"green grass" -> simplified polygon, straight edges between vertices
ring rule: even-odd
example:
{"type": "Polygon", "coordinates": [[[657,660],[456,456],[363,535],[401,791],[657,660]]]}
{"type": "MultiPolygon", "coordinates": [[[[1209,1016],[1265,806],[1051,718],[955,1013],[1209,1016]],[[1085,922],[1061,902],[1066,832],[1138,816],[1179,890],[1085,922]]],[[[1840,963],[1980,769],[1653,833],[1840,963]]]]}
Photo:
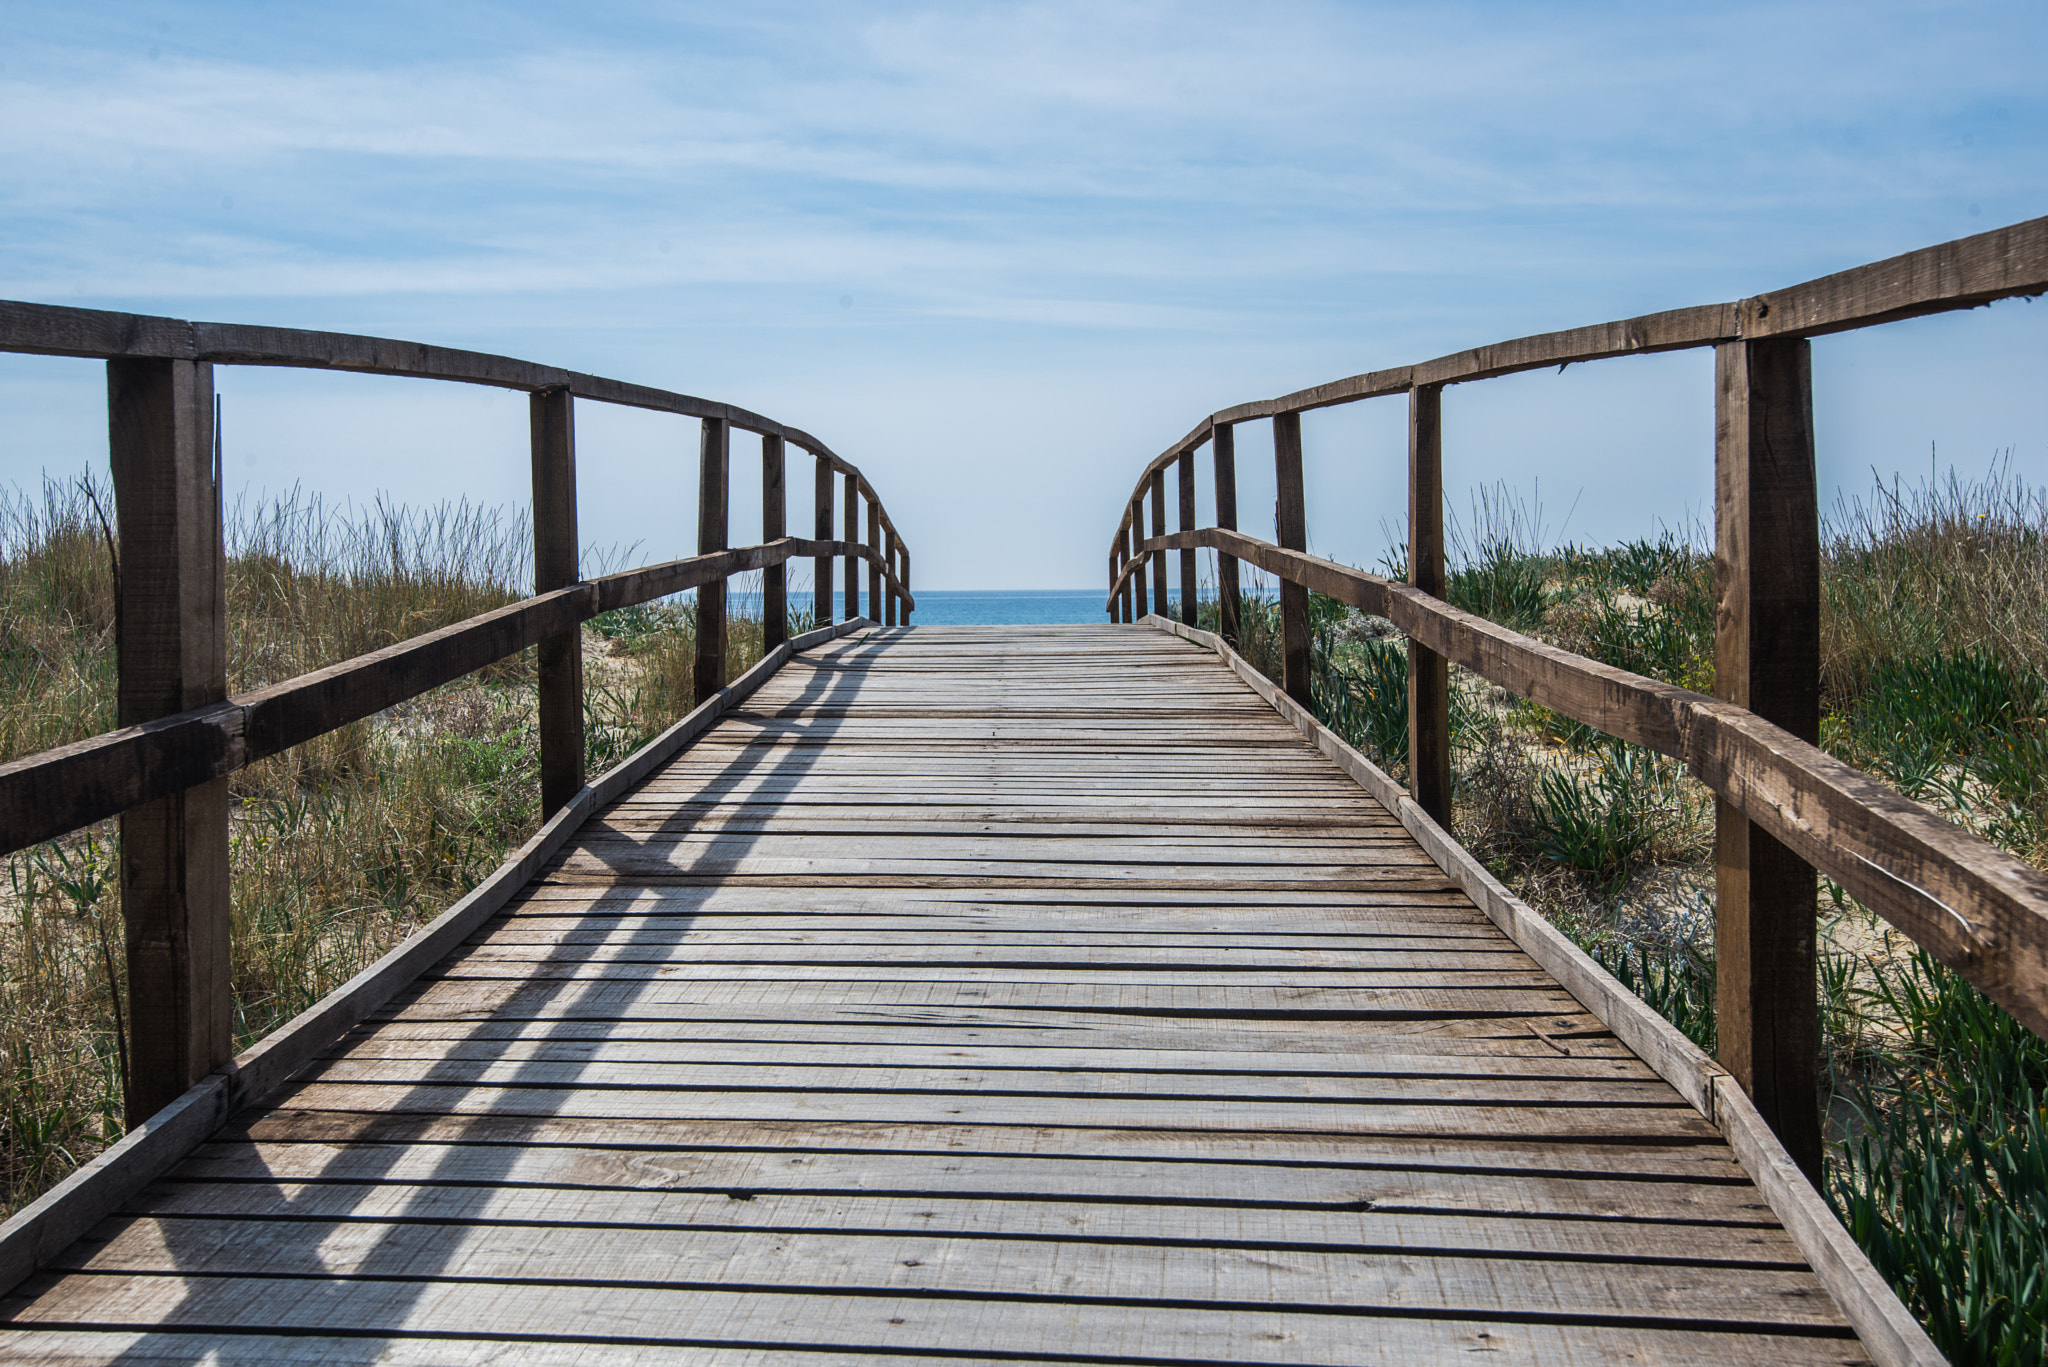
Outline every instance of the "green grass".
{"type": "MultiPolygon", "coordinates": [[[[530,652],[240,771],[231,779],[231,971],[238,1047],[252,1042],[334,989],[477,884],[538,826],[537,731],[530,652]]],[[[228,578],[231,691],[272,683],[515,600],[526,590],[530,536],[524,520],[458,504],[416,513],[382,504],[357,512],[294,496],[230,510],[228,578]]],[[[0,904],[0,1210],[17,1209],[120,1135],[125,1039],[117,822],[7,857],[0,904]]],[[[113,512],[104,487],[47,485],[35,494],[0,494],[0,761],[94,734],[114,725],[113,578],[100,511],[113,512]]],[[[608,613],[586,633],[586,766],[594,774],[616,762],[693,707],[694,614],[687,600],[608,613]]],[[[761,654],[760,622],[734,616],[728,634],[728,674],[749,667],[761,654]]]]}
{"type": "MultiPolygon", "coordinates": [[[[2048,1362],[2048,1044],[1825,882],[1817,1004],[1823,1024],[1828,1134],[1824,1194],[1862,1247],[1957,1365],[2048,1362]]],[[[2041,631],[2041,604],[2048,601],[2048,498],[1995,467],[1984,479],[1883,486],[1838,508],[1822,530],[1823,746],[2025,859],[2048,868],[2048,634],[2041,631]]],[[[1703,1049],[1715,1047],[1711,795],[1677,764],[1452,671],[1457,836],[1492,869],[1703,1049]]],[[[1538,546],[1529,518],[1495,492],[1475,506],[1475,535],[1456,541],[1445,593],[1455,605],[1607,663],[1705,692],[1713,688],[1714,601],[1711,555],[1672,532],[1607,548],[1538,546]]],[[[1406,655],[1399,637],[1366,637],[1342,606],[1313,597],[1312,698],[1319,718],[1399,778],[1406,764],[1406,655]]],[[[1242,654],[1272,677],[1280,676],[1277,608],[1266,586],[1248,595],[1242,654]]],[[[1405,574],[1398,552],[1385,568],[1405,574]]]]}

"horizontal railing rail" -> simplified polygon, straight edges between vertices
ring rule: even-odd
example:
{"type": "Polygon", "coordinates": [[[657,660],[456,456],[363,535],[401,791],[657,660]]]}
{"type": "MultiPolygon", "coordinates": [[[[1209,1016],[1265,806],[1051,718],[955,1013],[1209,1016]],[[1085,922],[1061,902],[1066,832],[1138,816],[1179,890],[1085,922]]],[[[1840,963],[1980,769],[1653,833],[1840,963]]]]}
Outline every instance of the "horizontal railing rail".
{"type": "Polygon", "coordinates": [[[1808,338],[2048,291],[2048,218],[2041,218],[1744,299],[1517,339],[1215,411],[1144,467],[1110,539],[1108,614],[1131,623],[1170,606],[1169,557],[1178,552],[1180,620],[1196,625],[1197,548],[1215,551],[1221,635],[1239,640],[1239,561],[1278,577],[1283,689],[1309,706],[1309,590],[1390,619],[1409,638],[1409,784],[1418,807],[1450,826],[1449,664],[1455,663],[1567,717],[1681,760],[1717,795],[1717,1020],[1723,1061],[1810,1176],[1819,1172],[1816,868],[2038,1032],[2048,1033],[2048,876],[1819,749],[1819,537],[1808,338]],[[1450,607],[1446,593],[1440,402],[1445,387],[1523,371],[1645,353],[1714,347],[1716,367],[1716,684],[1713,698],[1597,663],[1450,607]],[[1408,397],[1408,583],[1399,583],[1307,555],[1301,413],[1394,394],[1408,397]],[[1277,496],[1274,542],[1237,531],[1235,427],[1255,419],[1272,422],[1277,496]],[[1212,447],[1215,527],[1197,530],[1195,451],[1212,447]],[[1178,527],[1167,528],[1167,472],[1172,471],[1178,527]]]}
{"type": "Polygon", "coordinates": [[[2048,876],[1807,742],[1737,705],[1579,656],[1471,614],[1407,585],[1238,533],[1209,529],[1150,538],[1142,546],[1151,553],[1202,547],[1216,550],[1387,620],[1453,662],[1566,717],[1686,763],[1706,786],[1993,996],[2038,1032],[2048,1033],[2048,876]]]}
{"type": "Polygon", "coordinates": [[[0,766],[0,852],[15,850],[118,815],[128,975],[126,1114],[136,1124],[230,1058],[233,1008],[228,975],[229,806],[225,778],[234,771],[534,647],[543,819],[563,810],[586,785],[580,624],[604,612],[695,590],[695,692],[704,700],[727,685],[727,582],[735,573],[762,572],[763,651],[772,656],[788,641],[787,561],[812,559],[817,624],[832,622],[836,563],[844,560],[843,622],[864,620],[859,566],[867,565],[866,609],[878,625],[907,624],[913,607],[909,550],[865,474],[809,434],[733,405],[510,358],[391,339],[206,322],[0,301],[0,351],[103,359],[107,363],[110,446],[117,530],[118,729],[0,766]],[[535,550],[532,597],[234,698],[227,695],[226,557],[212,386],[214,365],[318,368],[502,387],[529,394],[535,550]],[[578,564],[574,405],[578,399],[676,414],[700,423],[697,555],[585,580],[578,564]],[[762,532],[759,544],[730,547],[730,435],[735,428],[761,436],[762,532]],[[787,447],[810,452],[816,463],[812,537],[788,536],[785,480],[787,447]]]}
{"type": "MultiPolygon", "coordinates": [[[[880,566],[883,557],[858,543],[785,538],[775,543],[667,562],[554,590],[245,694],[0,764],[0,854],[39,843],[234,771],[499,662],[609,610],[645,603],[741,573],[804,557],[852,555],[880,566]]],[[[885,568],[892,591],[901,588],[885,568]]]]}

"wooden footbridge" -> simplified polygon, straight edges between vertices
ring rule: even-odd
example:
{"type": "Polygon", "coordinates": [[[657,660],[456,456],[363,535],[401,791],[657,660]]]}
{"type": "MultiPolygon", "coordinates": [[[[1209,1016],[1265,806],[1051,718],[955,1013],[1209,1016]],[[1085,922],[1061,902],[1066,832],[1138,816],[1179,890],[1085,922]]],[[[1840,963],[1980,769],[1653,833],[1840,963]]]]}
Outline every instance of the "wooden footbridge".
{"type": "Polygon", "coordinates": [[[500,358],[373,340],[0,304],[0,348],[106,359],[121,552],[121,730],[0,768],[0,835],[12,849],[120,815],[133,1048],[128,1137],[0,1230],[0,1361],[51,1363],[1317,1363],[1939,1363],[1939,1356],[1808,1185],[1818,1146],[1811,1086],[1813,867],[1823,869],[2039,1029],[2048,1019],[2048,887],[2040,875],[1828,758],[1802,736],[1815,554],[1806,336],[2048,288],[2048,219],[1745,301],[1511,343],[1218,413],[1148,466],[1115,537],[1108,625],[1044,629],[910,627],[909,555],[865,477],[810,436],[728,406],[500,358]],[[532,393],[537,597],[259,693],[227,697],[212,364],[334,366],[503,386],[532,393]],[[1718,349],[1723,694],[1693,695],[1543,646],[1443,604],[1436,415],[1445,383],[1677,345],[1718,349]],[[538,646],[546,826],[480,888],[344,988],[237,1058],[228,1056],[227,773],[530,646],[538,646]],[[1446,834],[1448,661],[1605,730],[1683,757],[1721,797],[1721,1063],[1708,1059],[1509,893],[1446,834]],[[574,399],[660,408],[702,422],[699,555],[587,582],[575,564],[574,399]],[[1396,392],[1409,399],[1413,584],[1394,584],[1305,554],[1299,413],[1396,392]],[[578,624],[602,609],[697,590],[702,707],[613,772],[584,776],[578,624]],[[1411,637],[1413,796],[1313,720],[1307,700],[1306,588],[1386,613],[1411,637]],[[1198,546],[1281,575],[1287,670],[1269,682],[1218,637],[1160,615],[1175,553],[1190,607],[1198,546]],[[1272,420],[1280,489],[1278,545],[1235,531],[1234,425],[1272,420]],[[725,577],[757,568],[766,582],[768,654],[741,678],[723,678],[725,577]],[[730,430],[762,434],[763,542],[727,550],[730,430]],[[825,605],[843,558],[843,621],[785,640],[784,564],[811,557],[825,605]],[[817,459],[813,537],[785,535],[787,446],[817,459]],[[1195,528],[1193,452],[1213,445],[1219,527],[1195,528]],[[1164,531],[1166,472],[1179,478],[1181,529],[1164,531]]]}

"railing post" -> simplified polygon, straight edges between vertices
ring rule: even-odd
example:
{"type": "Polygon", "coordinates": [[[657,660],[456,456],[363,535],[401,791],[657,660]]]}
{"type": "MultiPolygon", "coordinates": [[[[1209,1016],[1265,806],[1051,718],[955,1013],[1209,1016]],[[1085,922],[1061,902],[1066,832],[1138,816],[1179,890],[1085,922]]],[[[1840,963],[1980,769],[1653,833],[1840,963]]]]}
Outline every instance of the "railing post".
{"type": "Polygon", "coordinates": [[[885,625],[893,627],[897,625],[899,596],[895,585],[889,582],[895,568],[895,535],[893,529],[885,524],[882,528],[883,568],[890,573],[884,575],[882,569],[875,572],[881,576],[885,589],[885,625]]]}
{"type": "MultiPolygon", "coordinates": [[[[1217,527],[1232,530],[1238,530],[1234,457],[1234,425],[1220,424],[1214,427],[1212,437],[1217,527]]],[[[1238,648],[1241,633],[1239,563],[1235,557],[1219,552],[1217,558],[1220,633],[1233,648],[1238,648]]]]}
{"type": "MultiPolygon", "coordinates": [[[[575,584],[580,580],[573,398],[567,387],[533,392],[530,397],[530,440],[535,548],[535,592],[543,593],[575,584]]],[[[537,648],[537,706],[540,735],[541,816],[543,820],[560,810],[586,782],[581,633],[578,627],[543,640],[537,648]]]]}
{"type": "MultiPolygon", "coordinates": [[[[119,531],[117,636],[119,724],[128,727],[226,697],[226,616],[223,548],[210,364],[179,360],[121,359],[108,361],[110,452],[119,531]]],[[[231,1057],[232,1044],[228,779],[222,777],[122,813],[120,869],[128,977],[128,1060],[124,1101],[126,1124],[134,1128],[231,1057]]]]}
{"type": "Polygon", "coordinates": [[[844,540],[848,546],[845,562],[845,576],[843,620],[852,620],[861,616],[859,573],[861,560],[854,548],[860,540],[859,493],[857,476],[849,471],[844,478],[844,540]]]}
{"type": "MultiPolygon", "coordinates": [[[[783,437],[763,435],[762,440],[762,539],[765,544],[787,536],[785,474],[785,447],[783,437]]],[[[788,637],[787,561],[763,567],[763,653],[771,651],[784,642],[788,637]]]]}
{"type": "MultiPolygon", "coordinates": [[[[1188,533],[1196,529],[1196,497],[1194,457],[1191,450],[1182,454],[1177,463],[1177,496],[1178,530],[1188,533]]],[[[1197,552],[1191,548],[1180,551],[1179,562],[1183,625],[1198,627],[1198,593],[1197,552]]]]}
{"type": "MultiPolygon", "coordinates": [[[[1277,497],[1276,502],[1276,542],[1282,549],[1307,550],[1304,478],[1299,413],[1281,413],[1273,418],[1277,497]]],[[[1312,707],[1310,679],[1311,655],[1307,588],[1282,577],[1279,594],[1283,653],[1283,687],[1286,693],[1305,708],[1312,707]]]]}
{"type": "MultiPolygon", "coordinates": [[[[1151,565],[1155,611],[1161,616],[1171,618],[1172,614],[1169,589],[1167,556],[1162,552],[1154,556],[1151,565]]],[[[1150,523],[1155,537],[1166,535],[1167,528],[1165,509],[1164,470],[1153,471],[1151,479],[1151,512],[1150,523]]]]}
{"type": "MultiPolygon", "coordinates": [[[[883,580],[879,561],[870,561],[867,565],[868,581],[867,600],[869,616],[878,624],[883,624],[885,613],[883,607],[883,580]]],[[[880,510],[879,503],[871,499],[866,501],[866,545],[873,552],[881,549],[880,510]]]]}
{"type": "Polygon", "coordinates": [[[912,605],[911,572],[911,557],[906,545],[899,543],[898,551],[900,580],[903,592],[903,600],[900,612],[900,624],[906,626],[911,624],[912,605]]]}
{"type": "MultiPolygon", "coordinates": [[[[1124,580],[1120,594],[1121,620],[1126,624],[1133,624],[1137,619],[1134,609],[1133,586],[1131,580],[1139,577],[1134,575],[1124,580]]],[[[1118,567],[1120,575],[1133,556],[1134,532],[1132,526],[1126,525],[1121,534],[1121,549],[1118,567]]]]}
{"type": "Polygon", "coordinates": [[[1109,598],[1106,609],[1110,622],[1116,624],[1121,622],[1121,589],[1117,582],[1120,565],[1120,558],[1123,535],[1121,527],[1113,538],[1113,544],[1108,556],[1108,576],[1109,598]]]}
{"type": "MultiPolygon", "coordinates": [[[[726,419],[703,418],[700,463],[698,554],[705,554],[728,549],[729,425],[726,419]]],[[[726,683],[726,582],[723,578],[697,588],[695,669],[694,676],[696,703],[701,704],[726,683]]]]}
{"type": "MultiPolygon", "coordinates": [[[[1409,583],[1440,599],[1445,593],[1445,557],[1441,439],[1441,386],[1419,385],[1409,392],[1409,583]]],[[[1453,788],[1450,739],[1449,664],[1445,658],[1410,638],[1409,643],[1409,751],[1410,791],[1418,805],[1447,830],[1451,825],[1453,788]]]]}
{"type": "MultiPolygon", "coordinates": [[[[813,537],[820,542],[834,539],[834,504],[833,467],[825,456],[816,456],[814,487],[814,514],[813,537]]],[[[814,558],[813,627],[824,627],[832,622],[834,557],[820,553],[814,558]]]]}
{"type": "MultiPolygon", "coordinates": [[[[1716,694],[1814,743],[1819,731],[1819,546],[1810,377],[1810,345],[1804,338],[1722,343],[1716,347],[1716,694]]],[[[1813,869],[1724,801],[1717,802],[1717,1015],[1720,1062],[1733,1074],[1810,1181],[1821,1181],[1816,963],[1816,879],[1813,869]]]]}
{"type": "MultiPolygon", "coordinates": [[[[1149,614],[1148,593],[1145,578],[1147,567],[1142,562],[1128,581],[1133,593],[1134,622],[1149,614]]],[[[1145,537],[1143,498],[1134,498],[1130,506],[1131,525],[1130,530],[1132,554],[1134,558],[1143,554],[1140,548],[1145,537]]]]}

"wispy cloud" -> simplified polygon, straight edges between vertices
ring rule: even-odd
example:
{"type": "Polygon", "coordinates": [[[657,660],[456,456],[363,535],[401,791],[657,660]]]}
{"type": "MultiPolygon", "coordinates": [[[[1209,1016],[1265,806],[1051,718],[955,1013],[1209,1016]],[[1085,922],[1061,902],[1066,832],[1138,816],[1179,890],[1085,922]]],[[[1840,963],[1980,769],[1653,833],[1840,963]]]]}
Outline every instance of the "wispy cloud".
{"type": "Polygon", "coordinates": [[[585,16],[523,3],[225,10],[211,4],[17,5],[0,75],[0,295],[397,331],[508,349],[507,317],[525,338],[574,337],[574,364],[646,373],[648,339],[669,335],[663,365],[709,367],[711,378],[877,371],[1098,376],[1122,364],[1155,395],[1212,376],[1211,407],[1247,396],[1268,372],[1286,387],[1513,333],[1738,293],[2040,211],[2048,108],[2035,68],[2048,23],[2036,5],[1896,3],[1736,5],[1687,10],[1630,4],[1078,3],[623,5],[585,16]]]}

